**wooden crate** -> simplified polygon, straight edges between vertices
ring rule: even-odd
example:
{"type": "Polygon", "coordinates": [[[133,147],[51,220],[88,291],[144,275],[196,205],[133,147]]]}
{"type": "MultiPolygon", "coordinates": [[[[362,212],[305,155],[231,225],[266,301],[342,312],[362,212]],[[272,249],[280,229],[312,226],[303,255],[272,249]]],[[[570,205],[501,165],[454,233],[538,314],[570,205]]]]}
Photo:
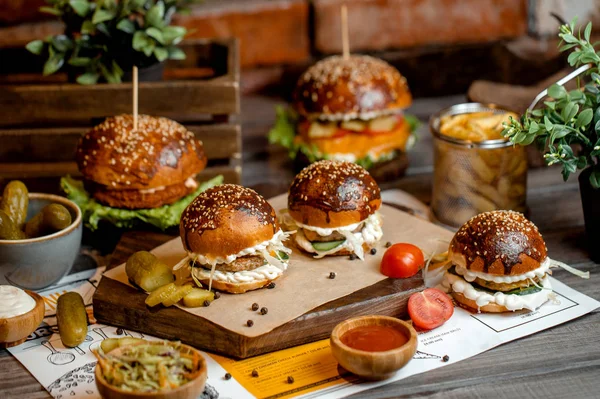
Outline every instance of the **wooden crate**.
{"type": "MultiPolygon", "coordinates": [[[[123,113],[131,113],[132,89],[131,83],[85,86],[68,83],[66,73],[45,78],[32,72],[32,63],[40,62],[21,49],[0,50],[0,59],[11,59],[0,67],[0,187],[5,180],[23,179],[32,191],[54,192],[58,190],[58,179],[67,174],[79,176],[74,159],[76,145],[79,137],[106,117],[123,113]]],[[[140,82],[139,87],[139,113],[168,117],[182,123],[202,141],[209,161],[207,167],[199,176],[200,181],[222,173],[226,182],[239,183],[241,178],[241,129],[236,117],[240,110],[238,42],[234,39],[226,40],[197,40],[184,44],[183,49],[187,55],[186,60],[167,63],[163,82],[140,82]]]]}

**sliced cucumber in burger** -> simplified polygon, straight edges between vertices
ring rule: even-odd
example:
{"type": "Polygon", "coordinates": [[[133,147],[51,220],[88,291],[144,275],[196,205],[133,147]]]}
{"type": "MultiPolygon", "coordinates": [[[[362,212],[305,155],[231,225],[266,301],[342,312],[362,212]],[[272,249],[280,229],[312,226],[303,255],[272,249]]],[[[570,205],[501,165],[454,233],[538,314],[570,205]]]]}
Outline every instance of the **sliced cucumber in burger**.
{"type": "Polygon", "coordinates": [[[320,242],[311,242],[312,245],[314,249],[320,252],[323,252],[331,250],[339,246],[345,242],[345,240],[336,240],[338,241],[320,242]]]}
{"type": "Polygon", "coordinates": [[[289,255],[286,253],[282,251],[278,251],[277,253],[280,260],[289,260],[289,255]]]}
{"type": "Polygon", "coordinates": [[[369,122],[369,130],[375,132],[387,132],[392,130],[397,124],[398,120],[396,115],[392,115],[390,116],[386,116],[380,117],[373,119],[369,122]]]}

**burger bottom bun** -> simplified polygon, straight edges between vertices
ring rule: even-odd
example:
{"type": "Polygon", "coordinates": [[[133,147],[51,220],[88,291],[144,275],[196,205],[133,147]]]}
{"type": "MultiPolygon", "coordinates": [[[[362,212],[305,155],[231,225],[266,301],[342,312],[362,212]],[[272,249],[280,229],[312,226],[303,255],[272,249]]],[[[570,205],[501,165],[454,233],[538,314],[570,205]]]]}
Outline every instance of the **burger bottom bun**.
{"type": "Polygon", "coordinates": [[[93,197],[99,202],[110,207],[132,209],[144,209],[157,208],[161,206],[174,203],[183,197],[195,191],[197,187],[187,187],[184,182],[179,183],[166,186],[162,189],[151,192],[143,193],[136,189],[122,190],[117,189],[111,190],[99,185],[93,184],[90,185],[93,197]]]}
{"type": "MultiPolygon", "coordinates": [[[[354,252],[347,248],[342,248],[342,249],[334,253],[329,254],[324,256],[347,256],[353,254],[354,252]]],[[[298,244],[296,242],[296,247],[302,251],[304,252],[312,255],[316,255],[316,252],[309,252],[307,251],[298,244]]],[[[363,244],[362,246],[365,253],[371,249],[371,248],[368,244],[364,243],[363,244]]]]}
{"type": "MultiPolygon", "coordinates": [[[[241,294],[250,291],[262,288],[266,286],[277,279],[279,276],[274,279],[266,279],[257,281],[241,283],[234,283],[212,280],[212,288],[220,291],[235,294],[241,294]]],[[[209,279],[200,279],[201,283],[207,287],[208,287],[209,283],[209,279]]]]}
{"type": "Polygon", "coordinates": [[[474,300],[469,299],[465,297],[462,293],[452,292],[451,295],[461,307],[467,308],[468,310],[485,312],[490,313],[495,313],[509,312],[511,311],[504,306],[494,303],[490,303],[484,306],[479,307],[474,300]]]}
{"type": "MultiPolygon", "coordinates": [[[[404,152],[396,150],[393,155],[392,158],[384,161],[375,162],[373,166],[368,169],[369,174],[379,183],[381,188],[386,188],[380,184],[387,182],[392,182],[404,176],[408,167],[409,163],[407,155],[404,152]]],[[[296,173],[298,173],[304,168],[310,164],[309,160],[302,152],[298,152],[298,154],[294,161],[294,168],[296,173]]]]}

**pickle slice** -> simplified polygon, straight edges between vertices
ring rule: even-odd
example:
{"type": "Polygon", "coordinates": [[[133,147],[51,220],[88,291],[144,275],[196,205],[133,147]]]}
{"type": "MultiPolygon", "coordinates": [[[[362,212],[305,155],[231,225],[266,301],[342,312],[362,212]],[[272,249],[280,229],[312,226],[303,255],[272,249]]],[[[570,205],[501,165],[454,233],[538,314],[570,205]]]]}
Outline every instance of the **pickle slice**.
{"type": "Polygon", "coordinates": [[[145,302],[148,306],[153,307],[161,303],[176,291],[177,291],[178,287],[175,283],[171,283],[158,288],[151,292],[146,299],[145,302]]]}
{"type": "Polygon", "coordinates": [[[185,285],[177,286],[177,290],[170,294],[167,298],[162,301],[163,306],[169,307],[175,304],[185,297],[194,287],[190,284],[185,285]]]}
{"type": "Polygon", "coordinates": [[[151,292],[162,286],[166,285],[174,281],[174,277],[170,268],[165,264],[160,261],[151,253],[144,251],[139,251],[130,256],[126,264],[126,274],[134,283],[147,292],[151,292]]]}
{"type": "Polygon", "coordinates": [[[102,341],[100,345],[101,348],[104,353],[107,353],[113,350],[118,347],[119,347],[119,339],[117,338],[107,338],[102,341]]]}
{"type": "Polygon", "coordinates": [[[187,307],[199,307],[204,306],[204,302],[208,300],[211,303],[214,299],[214,292],[213,292],[199,288],[193,288],[183,299],[183,304],[187,307]]]}
{"type": "Polygon", "coordinates": [[[339,241],[319,242],[313,242],[311,243],[314,249],[318,251],[328,251],[333,249],[337,247],[345,242],[345,240],[337,240],[339,241]]]}

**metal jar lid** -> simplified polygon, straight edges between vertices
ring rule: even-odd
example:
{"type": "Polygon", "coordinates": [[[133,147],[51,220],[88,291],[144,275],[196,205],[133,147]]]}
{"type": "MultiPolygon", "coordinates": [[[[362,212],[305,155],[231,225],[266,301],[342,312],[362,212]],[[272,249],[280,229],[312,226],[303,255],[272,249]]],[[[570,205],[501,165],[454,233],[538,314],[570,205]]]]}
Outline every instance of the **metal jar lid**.
{"type": "Polygon", "coordinates": [[[507,139],[485,140],[487,141],[476,142],[468,140],[464,140],[444,135],[440,131],[440,125],[442,117],[479,112],[492,112],[497,114],[502,113],[513,112],[494,104],[472,103],[462,103],[446,108],[431,116],[429,123],[430,130],[434,137],[453,144],[467,148],[471,148],[492,149],[513,146],[514,144],[507,139]]]}

